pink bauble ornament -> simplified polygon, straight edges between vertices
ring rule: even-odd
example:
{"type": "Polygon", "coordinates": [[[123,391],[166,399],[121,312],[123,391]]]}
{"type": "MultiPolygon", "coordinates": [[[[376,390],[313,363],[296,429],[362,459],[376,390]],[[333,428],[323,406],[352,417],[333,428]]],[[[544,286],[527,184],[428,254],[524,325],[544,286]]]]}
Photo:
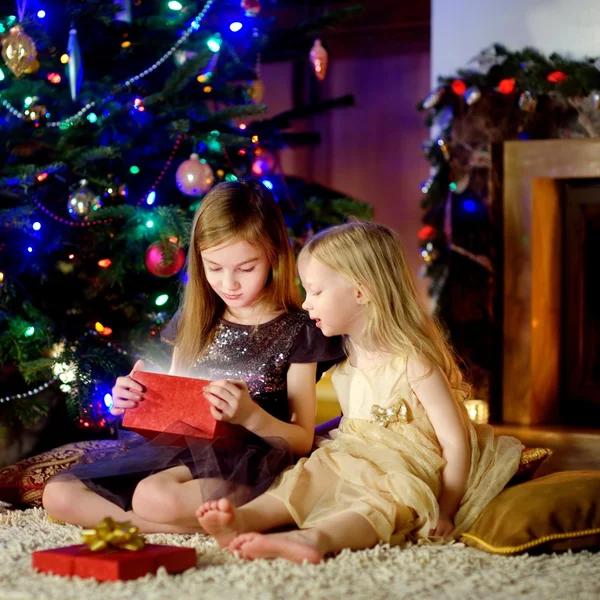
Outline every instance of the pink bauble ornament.
{"type": "Polygon", "coordinates": [[[178,167],[175,178],[178,189],[183,193],[190,196],[200,196],[205,194],[214,184],[214,174],[210,165],[205,162],[200,161],[198,155],[194,153],[178,167]]]}
{"type": "Polygon", "coordinates": [[[276,159],[272,152],[266,149],[259,147],[257,147],[254,152],[254,157],[251,168],[252,173],[256,176],[262,176],[270,174],[275,169],[276,163],[276,159]]]}
{"type": "Polygon", "coordinates": [[[328,54],[324,47],[323,47],[320,39],[316,39],[310,52],[309,59],[313,69],[313,71],[318,80],[323,81],[326,75],[328,62],[328,54]]]}
{"type": "Polygon", "coordinates": [[[185,262],[185,254],[182,248],[172,242],[168,242],[167,247],[167,252],[165,253],[163,244],[160,242],[155,242],[148,247],[145,256],[145,262],[146,266],[151,273],[158,277],[169,277],[174,275],[181,270],[185,262]]]}

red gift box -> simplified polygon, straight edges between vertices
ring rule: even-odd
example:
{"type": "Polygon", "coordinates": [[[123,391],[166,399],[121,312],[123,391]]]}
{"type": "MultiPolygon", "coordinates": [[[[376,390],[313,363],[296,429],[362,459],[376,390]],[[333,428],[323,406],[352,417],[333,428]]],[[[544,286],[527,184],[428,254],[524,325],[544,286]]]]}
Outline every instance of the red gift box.
{"type": "MultiPolygon", "coordinates": [[[[145,387],[144,400],[139,403],[137,407],[125,411],[122,425],[150,439],[162,434],[175,434],[172,439],[182,436],[211,439],[220,438],[243,438],[243,428],[229,423],[215,420],[210,411],[211,405],[204,396],[204,389],[211,381],[139,371],[134,373],[133,379],[145,387]]],[[[165,440],[170,436],[164,436],[165,440]]]]}
{"type": "Polygon", "coordinates": [[[99,581],[110,581],[135,579],[150,573],[155,573],[161,565],[170,573],[177,573],[196,566],[196,550],[191,548],[162,545],[147,544],[141,549],[136,551],[120,550],[91,551],[86,545],[75,545],[41,551],[34,551],[32,555],[32,564],[33,568],[43,572],[66,576],[75,576],[83,578],[93,578],[99,581]]]}

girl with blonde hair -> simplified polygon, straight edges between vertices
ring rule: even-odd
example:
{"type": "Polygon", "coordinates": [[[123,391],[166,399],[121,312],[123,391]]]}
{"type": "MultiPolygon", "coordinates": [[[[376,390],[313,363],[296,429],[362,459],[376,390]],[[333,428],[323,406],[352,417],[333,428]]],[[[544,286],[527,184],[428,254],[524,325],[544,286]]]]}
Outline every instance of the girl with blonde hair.
{"type": "Polygon", "coordinates": [[[331,440],[319,439],[318,449],[285,472],[269,491],[238,509],[225,498],[204,503],[197,511],[200,525],[223,546],[247,559],[281,557],[296,561],[320,562],[326,554],[347,548],[360,550],[382,542],[395,544],[423,539],[451,540],[470,527],[486,504],[502,490],[518,468],[522,447],[517,439],[506,437],[494,438],[492,427],[471,423],[464,405],[469,389],[438,326],[423,310],[398,236],[386,227],[371,223],[351,223],[324,230],[310,239],[301,252],[297,265],[307,295],[303,305],[325,336],[345,336],[347,359],[336,367],[332,378],[344,414],[338,429],[331,432],[331,440]],[[261,533],[295,524],[296,530],[267,534],[261,533]]]}
{"type": "MultiPolygon", "coordinates": [[[[117,453],[98,460],[91,454],[86,463],[50,480],[44,489],[43,503],[50,516],[87,527],[110,515],[116,520],[129,520],[143,532],[199,532],[195,510],[200,503],[226,494],[237,506],[264,492],[283,469],[311,450],[314,434],[316,373],[343,357],[341,339],[328,340],[301,309],[293,253],[284,219],[272,194],[258,181],[221,183],[205,196],[194,218],[187,261],[187,279],[181,308],[163,332],[163,338],[174,346],[171,374],[212,380],[199,402],[210,401],[213,418],[241,426],[246,431],[238,443],[220,440],[205,442],[187,437],[184,444],[161,435],[150,443],[133,436],[117,453]]],[[[122,414],[144,401],[144,388],[136,379],[136,372],[143,369],[143,361],[138,361],[128,376],[118,378],[112,392],[112,414],[122,414]]]]}

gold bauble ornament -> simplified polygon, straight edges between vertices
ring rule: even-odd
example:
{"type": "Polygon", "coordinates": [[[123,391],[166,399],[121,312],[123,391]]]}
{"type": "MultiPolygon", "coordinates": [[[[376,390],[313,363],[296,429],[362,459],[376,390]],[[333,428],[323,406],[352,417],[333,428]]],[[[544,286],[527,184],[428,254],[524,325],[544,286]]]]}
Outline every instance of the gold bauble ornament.
{"type": "Polygon", "coordinates": [[[6,64],[13,73],[18,78],[25,73],[37,62],[37,50],[34,42],[23,30],[19,25],[11,28],[8,35],[2,39],[2,56],[6,64]]]}
{"type": "Polygon", "coordinates": [[[27,74],[33,74],[37,72],[40,67],[40,63],[36,58],[32,63],[24,72],[27,74]]]}
{"type": "Polygon", "coordinates": [[[256,103],[260,103],[264,96],[265,89],[263,81],[260,79],[255,79],[249,88],[248,92],[251,99],[256,103]]]}

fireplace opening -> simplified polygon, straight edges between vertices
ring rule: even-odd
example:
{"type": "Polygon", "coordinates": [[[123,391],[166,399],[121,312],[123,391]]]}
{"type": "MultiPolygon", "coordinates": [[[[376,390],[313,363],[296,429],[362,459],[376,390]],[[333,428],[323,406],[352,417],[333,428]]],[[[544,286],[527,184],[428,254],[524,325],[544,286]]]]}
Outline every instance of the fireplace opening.
{"type": "Polygon", "coordinates": [[[561,375],[561,390],[559,404],[560,421],[565,424],[581,426],[600,426],[600,179],[578,179],[564,181],[563,224],[562,298],[561,375]]]}

